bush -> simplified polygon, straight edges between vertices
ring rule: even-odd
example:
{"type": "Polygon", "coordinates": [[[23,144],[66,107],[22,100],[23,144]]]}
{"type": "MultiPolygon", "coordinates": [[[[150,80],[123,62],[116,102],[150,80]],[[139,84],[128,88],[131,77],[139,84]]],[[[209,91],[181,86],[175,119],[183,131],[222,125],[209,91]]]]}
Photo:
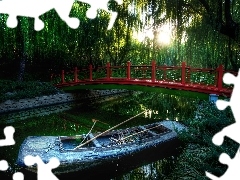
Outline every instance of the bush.
{"type": "Polygon", "coordinates": [[[177,162],[174,166],[172,173],[166,179],[208,179],[205,175],[205,170],[217,176],[221,176],[227,170],[227,166],[221,164],[218,160],[221,153],[225,152],[232,158],[234,157],[238,149],[239,145],[231,139],[225,138],[223,145],[219,146],[215,146],[212,142],[212,137],[223,128],[235,122],[234,118],[231,112],[230,107],[223,111],[218,110],[214,104],[208,102],[204,102],[200,105],[198,105],[198,109],[195,117],[186,121],[186,124],[189,128],[187,132],[180,134],[180,138],[184,141],[183,153],[179,157],[177,162]]]}
{"type": "Polygon", "coordinates": [[[27,98],[31,98],[39,96],[46,95],[56,94],[58,91],[56,88],[49,83],[44,82],[32,81],[24,81],[22,82],[18,81],[4,80],[0,80],[0,102],[3,102],[7,100],[17,100],[27,98]]]}

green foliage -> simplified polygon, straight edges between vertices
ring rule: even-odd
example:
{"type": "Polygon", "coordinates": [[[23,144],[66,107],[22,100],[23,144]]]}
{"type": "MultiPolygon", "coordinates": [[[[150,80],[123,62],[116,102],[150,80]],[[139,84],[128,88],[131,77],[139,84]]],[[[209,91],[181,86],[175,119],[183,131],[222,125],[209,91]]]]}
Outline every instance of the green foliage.
{"type": "MultiPolygon", "coordinates": [[[[121,65],[130,60],[134,64],[149,65],[153,58],[160,65],[177,66],[184,60],[189,66],[215,68],[220,64],[224,64],[224,68],[235,70],[239,67],[239,44],[230,38],[222,34],[216,29],[218,17],[222,16],[215,7],[219,4],[214,1],[206,1],[192,0],[188,1],[180,0],[138,0],[140,1],[133,0],[129,1],[124,1],[123,5],[119,6],[112,0],[109,4],[109,9],[118,11],[118,17],[112,29],[107,32],[107,27],[109,20],[109,14],[104,11],[100,10],[98,16],[94,19],[88,19],[86,15],[89,5],[79,2],[74,3],[70,16],[80,18],[80,26],[76,29],[71,29],[62,21],[53,9],[40,17],[45,22],[45,27],[40,33],[33,30],[34,20],[29,18],[19,17],[19,28],[11,29],[6,27],[6,23],[7,15],[1,15],[0,24],[2,28],[0,30],[1,35],[0,54],[0,76],[6,78],[13,78],[18,72],[20,59],[24,53],[26,57],[26,72],[29,74],[36,74],[36,72],[41,71],[34,80],[41,78],[42,74],[48,76],[49,72],[60,73],[62,69],[73,69],[76,65],[80,68],[86,68],[90,64],[97,66],[102,66],[109,62],[113,65],[121,65]],[[161,32],[160,28],[168,23],[171,31],[172,41],[169,45],[159,44],[158,39],[161,32]],[[153,39],[146,38],[140,43],[134,36],[134,32],[146,32],[148,29],[154,33],[153,39]],[[212,14],[216,20],[209,19],[208,13],[202,2],[206,2],[212,10],[212,14]]],[[[233,20],[238,21],[240,16],[239,9],[239,0],[235,0],[231,2],[231,9],[233,20]]]]}
{"type": "Polygon", "coordinates": [[[49,83],[44,82],[28,81],[21,82],[17,81],[4,80],[0,80],[0,102],[2,102],[8,100],[17,100],[27,98],[33,98],[39,96],[45,95],[49,95],[54,94],[58,92],[58,90],[49,83]]]}
{"type": "Polygon", "coordinates": [[[216,75],[215,74],[211,74],[207,72],[208,73],[204,72],[193,72],[195,73],[191,73],[190,82],[195,83],[210,85],[215,85],[215,79],[216,75]]]}
{"type": "MultiPolygon", "coordinates": [[[[168,119],[182,121],[187,117],[193,113],[195,109],[194,105],[197,100],[187,97],[182,96],[184,95],[175,95],[164,93],[158,93],[141,92],[137,93],[134,93],[127,98],[116,100],[116,103],[112,102],[111,105],[105,104],[106,105],[101,105],[100,109],[107,112],[114,112],[121,115],[128,115],[133,116],[141,112],[147,110],[151,110],[143,115],[143,116],[148,119],[159,121],[161,119],[168,119]]],[[[196,93],[195,96],[196,99],[196,93]]]]}
{"type": "Polygon", "coordinates": [[[234,156],[239,146],[237,143],[230,139],[226,138],[222,146],[215,146],[212,142],[212,137],[223,128],[235,122],[235,121],[229,108],[223,111],[218,110],[214,104],[207,102],[203,102],[198,105],[198,109],[194,117],[185,121],[188,128],[188,132],[180,134],[180,138],[182,139],[185,144],[183,152],[180,156],[171,174],[167,179],[208,179],[205,175],[205,171],[211,172],[217,176],[220,176],[226,171],[227,167],[218,162],[219,155],[223,152],[229,154],[230,158],[234,156]]]}
{"type": "Polygon", "coordinates": [[[115,64],[127,61],[125,54],[127,53],[132,37],[132,29],[133,23],[125,24],[127,17],[129,21],[132,21],[127,9],[127,2],[125,2],[122,8],[113,3],[111,5],[111,9],[114,9],[118,11],[118,17],[112,30],[107,31],[108,22],[110,21],[109,14],[104,11],[99,11],[99,15],[93,20],[86,18],[86,12],[89,7],[87,4],[79,2],[75,2],[72,9],[70,16],[79,18],[81,23],[78,29],[74,30],[68,27],[65,22],[62,21],[54,10],[48,12],[41,16],[41,18],[45,24],[45,28],[39,32],[33,31],[33,19],[19,17],[21,29],[18,28],[12,29],[6,27],[6,20],[7,16],[1,16],[2,18],[0,22],[3,28],[0,31],[2,40],[0,46],[0,70],[4,71],[6,78],[10,74],[4,70],[11,71],[11,74],[15,74],[18,69],[19,58],[21,58],[21,50],[25,51],[27,68],[26,66],[26,72],[35,73],[32,69],[47,73],[51,70],[59,73],[61,69],[72,68],[76,66],[81,67],[85,67],[90,64],[97,65],[102,65],[109,61],[115,64]],[[18,31],[22,32],[23,36],[19,37],[18,31]],[[20,46],[19,44],[24,44],[24,47],[20,46]]]}
{"type": "MultiPolygon", "coordinates": [[[[91,129],[92,126],[94,122],[88,119],[83,118],[79,118],[79,115],[72,113],[74,114],[67,113],[63,113],[59,115],[61,118],[69,122],[74,124],[74,123],[79,125],[79,126],[84,128],[87,129],[91,129]]],[[[96,122],[96,126],[93,127],[94,131],[97,131],[102,132],[106,130],[111,127],[108,124],[100,122],[96,122]]]]}
{"type": "MultiPolygon", "coordinates": [[[[216,84],[216,78],[218,74],[216,72],[196,70],[193,69],[191,72],[189,70],[184,76],[186,79],[186,83],[191,83],[198,84],[215,86],[216,84]]],[[[170,82],[181,82],[182,76],[182,71],[181,67],[176,67],[178,68],[167,66],[157,66],[156,71],[156,80],[170,82]]],[[[131,66],[130,74],[131,72],[130,78],[133,79],[151,79],[152,73],[152,67],[150,66],[136,66],[131,66]]],[[[113,66],[109,69],[111,78],[126,78],[127,76],[127,66],[123,65],[121,66],[113,66]]],[[[107,67],[102,66],[104,67],[97,67],[92,70],[92,76],[93,80],[95,80],[101,78],[106,78],[107,76],[107,67]]],[[[90,75],[90,73],[89,69],[82,69],[78,70],[77,75],[78,80],[82,80],[89,79],[90,75]]],[[[65,72],[64,77],[65,82],[73,82],[75,77],[74,76],[75,71],[68,71],[70,72],[65,72]]],[[[53,84],[57,84],[61,83],[61,74],[57,74],[52,77],[51,82],[53,84]]],[[[230,85],[228,85],[224,84],[224,87],[230,87],[230,85]]]]}
{"type": "MultiPolygon", "coordinates": [[[[167,118],[172,119],[178,118],[179,121],[185,123],[188,128],[188,133],[180,134],[180,138],[184,141],[183,152],[171,165],[170,160],[153,163],[153,171],[159,175],[159,179],[206,179],[205,171],[207,171],[220,176],[227,168],[218,163],[218,158],[221,153],[225,152],[232,156],[234,155],[238,147],[233,141],[226,139],[223,146],[217,147],[211,142],[212,136],[222,128],[234,122],[230,109],[223,111],[219,111],[214,105],[207,102],[199,102],[195,99],[197,95],[192,98],[168,94],[152,93],[144,93],[136,94],[136,93],[126,98],[121,98],[109,103],[104,103],[90,109],[86,104],[81,108],[72,109],[63,113],[50,115],[41,117],[30,118],[26,120],[17,122],[13,125],[16,129],[16,140],[17,144],[11,150],[11,147],[4,147],[2,155],[12,164],[16,161],[17,153],[22,142],[27,136],[38,135],[74,135],[88,132],[93,123],[91,119],[95,118],[102,122],[97,122],[94,131],[102,131],[119,123],[129,118],[146,109],[152,109],[151,120],[149,114],[145,117],[139,117],[125,124],[124,127],[134,126],[136,125],[145,124],[167,118]],[[184,120],[191,115],[193,117],[186,120],[184,120]],[[38,128],[43,126],[46,128],[38,128]],[[197,103],[196,108],[194,105],[197,103]]],[[[130,177],[143,178],[145,177],[142,171],[140,175],[136,169],[130,177]]],[[[1,87],[5,87],[9,85],[8,81],[1,81],[1,87]]]]}

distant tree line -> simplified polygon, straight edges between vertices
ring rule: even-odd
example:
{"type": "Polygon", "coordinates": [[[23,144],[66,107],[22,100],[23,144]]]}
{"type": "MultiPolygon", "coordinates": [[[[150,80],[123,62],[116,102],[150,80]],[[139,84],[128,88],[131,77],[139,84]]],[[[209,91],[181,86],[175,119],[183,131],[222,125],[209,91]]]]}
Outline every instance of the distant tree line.
{"type": "Polygon", "coordinates": [[[109,1],[109,8],[118,12],[118,17],[112,29],[107,31],[109,19],[109,14],[101,10],[96,18],[91,20],[86,17],[86,11],[90,6],[80,2],[74,2],[70,16],[79,18],[80,22],[79,28],[75,29],[69,28],[58,16],[54,9],[39,17],[45,22],[45,28],[39,32],[34,30],[33,26],[34,20],[30,18],[18,17],[19,23],[16,29],[11,29],[6,26],[7,15],[0,14],[0,42],[0,78],[14,78],[20,80],[32,79],[47,80],[51,72],[60,72],[61,69],[72,69],[76,66],[81,67],[87,67],[90,63],[94,66],[101,66],[108,62],[114,65],[120,65],[130,61],[134,64],[149,64],[154,59],[160,65],[164,64],[169,65],[180,65],[181,61],[186,61],[188,65],[197,67],[216,68],[219,64],[223,64],[225,68],[237,71],[240,66],[239,59],[240,39],[240,0],[191,0],[187,1],[183,0],[125,0],[123,5],[119,6],[115,1],[109,1]],[[161,27],[166,24],[170,27],[172,40],[169,44],[162,44],[158,42],[161,27]],[[140,41],[136,38],[135,33],[143,32],[152,32],[153,38],[147,36],[140,41]]]}

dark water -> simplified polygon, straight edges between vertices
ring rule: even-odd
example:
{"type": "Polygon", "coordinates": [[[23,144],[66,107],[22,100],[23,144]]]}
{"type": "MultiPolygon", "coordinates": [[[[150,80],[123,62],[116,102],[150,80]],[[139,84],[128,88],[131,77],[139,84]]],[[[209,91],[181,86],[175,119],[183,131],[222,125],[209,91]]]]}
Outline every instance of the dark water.
{"type": "MultiPolygon", "coordinates": [[[[142,125],[166,119],[176,120],[184,123],[184,119],[189,118],[194,115],[195,106],[199,101],[194,99],[166,94],[148,93],[135,93],[130,96],[125,97],[102,103],[87,103],[83,105],[74,107],[73,109],[60,113],[31,118],[11,124],[15,127],[15,135],[14,135],[16,143],[14,146],[5,147],[1,147],[0,159],[4,159],[7,160],[12,168],[12,172],[7,173],[10,175],[16,171],[21,171],[14,164],[16,160],[19,148],[24,139],[28,136],[39,135],[44,135],[65,136],[86,133],[92,128],[93,124],[92,118],[99,120],[93,128],[93,132],[101,132],[147,109],[150,109],[147,113],[135,118],[118,128],[124,128],[138,125],[142,125]]],[[[116,164],[105,165],[99,169],[88,170],[79,174],[67,174],[69,175],[58,177],[63,180],[69,178],[70,176],[74,179],[101,179],[160,179],[170,173],[172,166],[176,160],[176,157],[179,152],[172,152],[169,154],[161,154],[161,152],[156,149],[154,151],[136,155],[134,158],[121,160],[116,164]],[[166,156],[168,158],[161,159],[166,156]]],[[[33,175],[26,174],[25,179],[37,179],[31,176],[33,175]]],[[[2,134],[0,138],[5,138],[2,134]]],[[[0,128],[3,129],[4,125],[0,128]]]]}

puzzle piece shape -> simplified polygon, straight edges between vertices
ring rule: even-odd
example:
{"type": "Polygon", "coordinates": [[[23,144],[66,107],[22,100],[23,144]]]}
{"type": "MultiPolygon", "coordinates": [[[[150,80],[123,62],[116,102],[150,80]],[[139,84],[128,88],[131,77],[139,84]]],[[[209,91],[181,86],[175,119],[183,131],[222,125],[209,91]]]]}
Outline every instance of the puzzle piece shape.
{"type": "MultiPolygon", "coordinates": [[[[80,22],[78,18],[70,17],[69,16],[72,6],[75,0],[0,0],[0,13],[9,14],[7,21],[7,26],[11,28],[17,27],[18,23],[17,16],[21,16],[34,18],[34,28],[37,32],[44,28],[44,23],[39,17],[50,10],[55,9],[60,18],[67,23],[70,28],[74,29],[78,28],[80,22]]],[[[108,30],[112,28],[115,21],[117,17],[117,12],[115,12],[108,10],[108,0],[79,0],[80,2],[87,3],[91,6],[88,10],[86,14],[88,18],[94,19],[97,15],[97,10],[102,9],[111,14],[111,18],[108,26],[108,30]]],[[[124,2],[121,0],[114,0],[120,5],[124,2]]]]}
{"type": "Polygon", "coordinates": [[[230,106],[234,115],[234,117],[236,121],[240,121],[240,114],[238,104],[240,101],[239,90],[240,92],[240,69],[239,69],[237,77],[232,74],[228,73],[224,74],[223,79],[224,83],[229,84],[233,84],[234,86],[234,88],[232,92],[231,97],[229,102],[222,100],[217,100],[216,105],[217,106],[219,110],[223,110],[228,106],[230,106]]]}
{"type": "MultiPolygon", "coordinates": [[[[88,18],[92,19],[96,18],[98,9],[100,9],[104,10],[109,13],[110,13],[111,17],[109,22],[108,27],[107,29],[110,30],[112,28],[115,21],[117,17],[117,12],[110,11],[108,8],[108,4],[109,0],[97,0],[99,1],[93,0],[78,0],[78,1],[89,4],[91,7],[87,10],[86,15],[88,18]]],[[[117,5],[121,5],[124,2],[121,0],[114,0],[119,4],[117,5]]]]}
{"type": "Polygon", "coordinates": [[[240,127],[240,123],[234,123],[224,128],[219,132],[214,135],[212,141],[214,144],[219,146],[223,144],[224,138],[226,136],[230,138],[236,142],[240,144],[240,137],[238,131],[239,133],[240,127]]]}
{"type": "Polygon", "coordinates": [[[0,147],[3,146],[8,146],[16,144],[15,143],[15,139],[14,141],[13,136],[15,131],[14,127],[10,126],[8,126],[4,128],[4,132],[5,138],[4,140],[0,140],[0,147]]]}
{"type": "Polygon", "coordinates": [[[13,174],[13,180],[24,180],[24,176],[21,172],[17,172],[13,174]]]}
{"type": "Polygon", "coordinates": [[[239,180],[240,178],[239,168],[240,166],[240,150],[239,148],[234,158],[232,160],[226,153],[222,153],[219,158],[220,163],[228,165],[228,168],[226,172],[221,177],[217,177],[213,175],[210,173],[206,172],[206,176],[213,180],[230,180],[228,179],[235,180],[239,180]]]}
{"type": "MultiPolygon", "coordinates": [[[[5,160],[1,160],[0,163],[0,171],[6,171],[9,167],[8,162],[5,160]]],[[[21,172],[18,172],[14,173],[12,177],[13,177],[13,180],[24,180],[24,176],[21,172]]]]}
{"type": "Polygon", "coordinates": [[[222,145],[225,136],[227,136],[240,144],[240,137],[238,134],[240,127],[240,114],[238,104],[240,101],[240,97],[238,94],[240,90],[240,69],[238,73],[239,74],[237,77],[229,73],[226,73],[223,78],[223,81],[227,84],[234,84],[234,88],[229,102],[221,100],[217,100],[216,105],[219,110],[223,110],[228,106],[230,106],[234,115],[235,120],[236,122],[224,128],[218,133],[214,136],[212,140],[214,144],[218,145],[218,146],[222,145]]]}
{"type": "Polygon", "coordinates": [[[7,161],[3,160],[1,160],[0,163],[0,171],[5,171],[9,168],[8,163],[7,161]]]}
{"type": "MultiPolygon", "coordinates": [[[[224,128],[219,132],[214,135],[212,140],[214,144],[219,146],[223,144],[224,138],[225,136],[230,138],[240,144],[240,137],[238,134],[240,127],[240,114],[238,104],[240,101],[240,97],[239,93],[240,89],[240,68],[237,77],[229,73],[226,73],[223,78],[224,83],[229,84],[234,84],[234,88],[229,102],[221,100],[216,101],[216,105],[219,110],[223,110],[228,106],[232,107],[231,108],[236,122],[224,128]]],[[[228,165],[228,169],[227,170],[221,177],[217,177],[213,175],[210,173],[206,172],[206,176],[213,180],[226,180],[231,179],[236,180],[240,179],[239,169],[240,163],[240,150],[239,148],[234,158],[232,160],[226,153],[222,153],[219,158],[220,163],[228,165]]]]}
{"type": "Polygon", "coordinates": [[[60,18],[67,23],[68,26],[74,29],[78,27],[80,22],[79,19],[70,17],[69,16],[72,6],[75,0],[1,0],[0,3],[0,13],[9,14],[9,16],[7,20],[7,26],[11,28],[15,28],[18,24],[17,16],[21,16],[34,18],[35,19],[34,24],[34,29],[38,31],[43,29],[44,25],[43,21],[39,19],[39,15],[40,16],[49,11],[52,9],[55,9],[60,18]]]}
{"type": "Polygon", "coordinates": [[[45,164],[39,156],[33,156],[29,155],[24,158],[24,162],[27,166],[31,166],[35,164],[37,164],[38,168],[37,176],[38,180],[58,180],[58,178],[52,173],[52,169],[56,168],[60,165],[60,161],[56,158],[54,157],[49,160],[49,163],[45,164]]]}

